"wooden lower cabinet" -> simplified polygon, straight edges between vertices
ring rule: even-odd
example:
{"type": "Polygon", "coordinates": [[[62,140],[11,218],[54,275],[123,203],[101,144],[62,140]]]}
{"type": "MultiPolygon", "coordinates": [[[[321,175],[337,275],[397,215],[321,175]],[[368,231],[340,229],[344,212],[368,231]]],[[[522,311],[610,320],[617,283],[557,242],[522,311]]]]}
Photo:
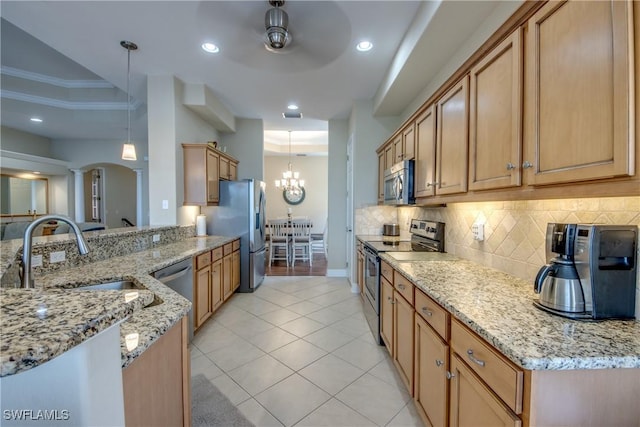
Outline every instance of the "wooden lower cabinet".
{"type": "Polygon", "coordinates": [[[211,268],[211,308],[213,313],[216,310],[221,306],[224,301],[223,296],[222,280],[223,264],[221,259],[217,259],[212,263],[211,268]]]}
{"type": "Polygon", "coordinates": [[[222,262],[222,278],[223,300],[226,300],[231,296],[233,292],[232,281],[232,258],[231,254],[230,254],[223,257],[222,262]]]}
{"type": "Polygon", "coordinates": [[[451,361],[450,410],[450,426],[461,427],[467,426],[472,427],[478,427],[483,426],[492,427],[507,426],[518,427],[522,425],[520,418],[511,411],[473,372],[459,357],[457,353],[451,353],[451,361]]]}
{"type": "Polygon", "coordinates": [[[380,279],[380,334],[385,345],[392,357],[394,353],[393,346],[393,320],[394,292],[392,284],[382,276],[380,279]]]}
{"type": "Polygon", "coordinates": [[[232,283],[232,292],[235,292],[239,288],[240,284],[240,251],[238,250],[232,253],[232,275],[231,279],[232,283]]]}
{"type": "Polygon", "coordinates": [[[198,328],[202,324],[212,315],[211,302],[211,264],[197,270],[195,274],[195,290],[194,294],[195,298],[193,303],[195,312],[194,315],[194,328],[198,328]]]}
{"type": "Polygon", "coordinates": [[[179,322],[163,335],[126,368],[122,370],[125,417],[126,427],[147,426],[182,426],[186,427],[191,425],[190,368],[190,359],[188,347],[188,322],[187,317],[183,317],[179,322]]]}
{"type": "Polygon", "coordinates": [[[418,411],[426,425],[435,427],[448,425],[448,410],[449,380],[447,376],[449,369],[449,347],[431,327],[416,313],[415,318],[415,329],[414,384],[414,400],[418,411]]]}
{"type": "Polygon", "coordinates": [[[394,362],[402,379],[410,394],[413,394],[414,382],[414,377],[413,372],[414,366],[414,310],[413,305],[406,301],[399,292],[394,291],[394,315],[393,330],[394,352],[393,354],[394,362]]]}

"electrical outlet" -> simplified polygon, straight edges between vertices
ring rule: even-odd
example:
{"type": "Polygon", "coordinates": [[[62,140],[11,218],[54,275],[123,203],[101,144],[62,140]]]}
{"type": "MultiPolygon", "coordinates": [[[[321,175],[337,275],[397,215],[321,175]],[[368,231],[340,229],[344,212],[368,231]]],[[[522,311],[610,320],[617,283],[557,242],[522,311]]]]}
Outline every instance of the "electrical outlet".
{"type": "Polygon", "coordinates": [[[152,238],[153,243],[156,243],[160,241],[160,234],[154,234],[152,238]]]}
{"type": "Polygon", "coordinates": [[[50,263],[56,263],[65,261],[66,257],[66,254],[64,250],[63,251],[51,252],[50,255],[50,263]]]}
{"type": "Polygon", "coordinates": [[[43,259],[42,255],[33,255],[31,258],[31,266],[34,267],[41,267],[42,265],[43,259]]]}
{"type": "Polygon", "coordinates": [[[168,200],[162,200],[162,209],[167,210],[169,208],[169,204],[168,200]]]}
{"type": "Polygon", "coordinates": [[[474,240],[481,241],[485,240],[484,239],[484,223],[479,222],[475,222],[472,226],[472,232],[474,240]]]}

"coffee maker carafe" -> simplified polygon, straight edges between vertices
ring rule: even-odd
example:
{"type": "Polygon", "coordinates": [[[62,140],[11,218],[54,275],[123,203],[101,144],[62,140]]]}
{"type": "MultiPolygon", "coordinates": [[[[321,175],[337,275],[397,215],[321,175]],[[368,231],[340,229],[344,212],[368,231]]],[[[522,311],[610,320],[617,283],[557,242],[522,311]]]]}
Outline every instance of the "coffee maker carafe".
{"type": "Polygon", "coordinates": [[[558,311],[564,313],[585,313],[585,300],[580,280],[574,260],[574,247],[577,225],[571,224],[549,223],[547,227],[546,245],[547,249],[547,264],[540,269],[534,282],[534,291],[541,296],[534,304],[540,308],[553,312],[558,311]]]}

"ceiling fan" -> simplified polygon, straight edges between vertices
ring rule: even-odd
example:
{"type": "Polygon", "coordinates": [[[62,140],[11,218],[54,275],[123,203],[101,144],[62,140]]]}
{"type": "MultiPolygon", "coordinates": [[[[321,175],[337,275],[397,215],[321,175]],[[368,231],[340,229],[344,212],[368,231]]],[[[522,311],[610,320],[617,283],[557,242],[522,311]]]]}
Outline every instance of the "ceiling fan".
{"type": "Polygon", "coordinates": [[[265,36],[265,47],[269,50],[278,50],[283,49],[292,38],[291,34],[288,30],[288,25],[289,21],[287,12],[279,8],[284,5],[285,1],[283,0],[269,0],[269,5],[274,6],[265,13],[265,27],[266,31],[265,36]]]}

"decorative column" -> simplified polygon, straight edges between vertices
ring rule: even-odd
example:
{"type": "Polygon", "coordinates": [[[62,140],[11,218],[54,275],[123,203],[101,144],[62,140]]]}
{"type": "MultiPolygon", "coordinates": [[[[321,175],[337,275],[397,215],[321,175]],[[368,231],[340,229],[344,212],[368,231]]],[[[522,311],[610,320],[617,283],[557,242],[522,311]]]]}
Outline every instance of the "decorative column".
{"type": "Polygon", "coordinates": [[[136,174],[136,226],[141,226],[143,221],[142,214],[142,208],[143,200],[142,202],[143,188],[142,176],[143,170],[141,169],[133,169],[136,174]]]}
{"type": "Polygon", "coordinates": [[[75,221],[79,223],[81,222],[85,222],[85,218],[84,187],[84,180],[83,175],[84,171],[81,169],[70,169],[74,174],[74,201],[75,221]]]}

